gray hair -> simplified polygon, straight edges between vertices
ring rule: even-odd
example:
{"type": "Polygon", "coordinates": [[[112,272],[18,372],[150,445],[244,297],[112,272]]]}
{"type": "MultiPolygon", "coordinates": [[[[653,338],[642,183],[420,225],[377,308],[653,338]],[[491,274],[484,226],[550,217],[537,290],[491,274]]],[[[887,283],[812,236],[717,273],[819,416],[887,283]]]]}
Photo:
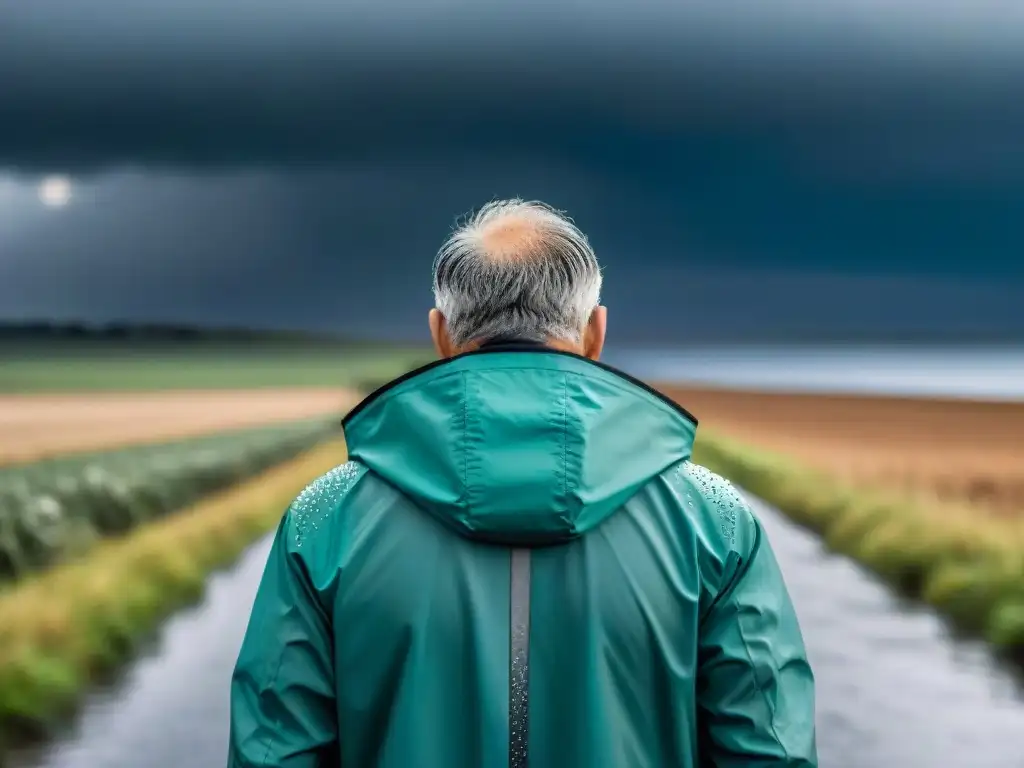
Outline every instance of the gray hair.
{"type": "Polygon", "coordinates": [[[601,269],[586,237],[567,215],[542,202],[515,199],[491,201],[458,225],[437,253],[433,269],[433,290],[437,309],[445,317],[452,342],[459,346],[471,341],[505,337],[542,341],[550,339],[581,343],[584,328],[599,301],[602,282],[601,269]]]}

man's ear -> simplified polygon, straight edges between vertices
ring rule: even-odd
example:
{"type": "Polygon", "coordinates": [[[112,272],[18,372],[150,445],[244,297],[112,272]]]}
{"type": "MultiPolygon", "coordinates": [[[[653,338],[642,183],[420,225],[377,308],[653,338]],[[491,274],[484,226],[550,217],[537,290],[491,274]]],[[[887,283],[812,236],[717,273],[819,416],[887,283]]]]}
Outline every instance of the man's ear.
{"type": "Polygon", "coordinates": [[[449,358],[456,354],[449,335],[446,320],[437,308],[432,308],[429,313],[428,319],[431,336],[436,352],[440,358],[449,358]]]}
{"type": "Polygon", "coordinates": [[[597,306],[591,315],[584,333],[583,353],[585,357],[595,361],[599,360],[605,342],[607,325],[607,309],[603,306],[597,306]]]}

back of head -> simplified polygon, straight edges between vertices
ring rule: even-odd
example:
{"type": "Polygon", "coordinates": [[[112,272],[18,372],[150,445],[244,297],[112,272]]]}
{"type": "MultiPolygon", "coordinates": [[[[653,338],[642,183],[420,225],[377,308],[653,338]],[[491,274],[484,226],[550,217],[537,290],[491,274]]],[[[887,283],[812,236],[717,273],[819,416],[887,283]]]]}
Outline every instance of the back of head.
{"type": "Polygon", "coordinates": [[[434,267],[435,308],[431,314],[431,331],[442,360],[404,378],[345,420],[349,454],[460,534],[495,542],[533,545],[571,539],[594,528],[651,479],[689,455],[695,426],[692,419],[638,382],[598,362],[605,331],[605,309],[598,304],[602,275],[592,248],[572,221],[546,204],[515,199],[489,203],[462,223],[440,249],[434,267]],[[524,344],[482,344],[497,341],[536,342],[524,344]]]}
{"type": "Polygon", "coordinates": [[[540,342],[557,341],[579,344],[589,319],[599,302],[602,279],[597,259],[585,235],[563,214],[543,202],[511,199],[490,202],[460,224],[440,249],[435,260],[433,286],[436,307],[445,319],[451,341],[457,348],[476,341],[510,337],[540,342]]]}

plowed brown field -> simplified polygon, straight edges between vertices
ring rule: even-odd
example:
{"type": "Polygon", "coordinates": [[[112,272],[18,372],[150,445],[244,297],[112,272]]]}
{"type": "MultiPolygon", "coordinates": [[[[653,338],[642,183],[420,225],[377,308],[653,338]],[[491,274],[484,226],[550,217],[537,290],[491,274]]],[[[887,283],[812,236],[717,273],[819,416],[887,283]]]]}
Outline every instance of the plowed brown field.
{"type": "Polygon", "coordinates": [[[237,428],[343,413],[356,402],[357,396],[349,389],[280,389],[185,391],[175,390],[159,392],[40,395],[0,395],[0,464],[32,460],[62,453],[93,450],[200,435],[237,428]]]}
{"type": "Polygon", "coordinates": [[[691,411],[700,421],[701,428],[795,457],[802,462],[858,483],[877,484],[952,501],[965,501],[998,514],[1024,514],[1024,402],[1006,403],[885,397],[758,393],[665,385],[660,388],[691,411]]]}

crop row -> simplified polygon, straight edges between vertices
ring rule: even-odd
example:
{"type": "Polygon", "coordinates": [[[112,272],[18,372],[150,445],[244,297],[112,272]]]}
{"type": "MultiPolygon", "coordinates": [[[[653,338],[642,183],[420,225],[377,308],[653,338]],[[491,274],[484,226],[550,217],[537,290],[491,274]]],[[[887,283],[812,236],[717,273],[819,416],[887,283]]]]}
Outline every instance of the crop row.
{"type": "Polygon", "coordinates": [[[0,582],[15,579],[87,550],[98,538],[119,535],[143,523],[171,513],[294,456],[337,431],[336,423],[319,420],[250,429],[200,438],[55,459],[0,468],[0,582]]]}

